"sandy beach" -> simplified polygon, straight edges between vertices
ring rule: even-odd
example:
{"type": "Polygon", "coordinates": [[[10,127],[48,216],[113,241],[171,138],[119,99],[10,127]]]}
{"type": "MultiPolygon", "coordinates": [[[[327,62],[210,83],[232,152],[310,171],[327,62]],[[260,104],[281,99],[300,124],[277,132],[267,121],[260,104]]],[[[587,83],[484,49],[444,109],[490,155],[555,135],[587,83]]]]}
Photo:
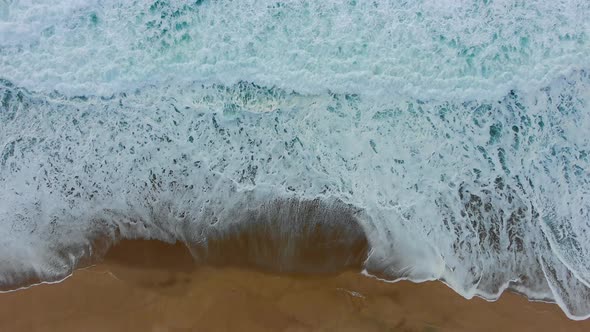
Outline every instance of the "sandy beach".
{"type": "Polygon", "coordinates": [[[112,249],[103,262],[77,271],[63,282],[55,284],[46,284],[0,295],[0,331],[252,331],[590,331],[590,321],[577,322],[568,319],[555,304],[529,302],[520,295],[505,293],[498,302],[487,302],[481,299],[466,300],[440,282],[416,284],[409,282],[385,283],[351,270],[336,274],[309,276],[267,273],[247,268],[223,267],[196,267],[188,251],[181,245],[169,245],[153,241],[128,241],[112,249]]]}

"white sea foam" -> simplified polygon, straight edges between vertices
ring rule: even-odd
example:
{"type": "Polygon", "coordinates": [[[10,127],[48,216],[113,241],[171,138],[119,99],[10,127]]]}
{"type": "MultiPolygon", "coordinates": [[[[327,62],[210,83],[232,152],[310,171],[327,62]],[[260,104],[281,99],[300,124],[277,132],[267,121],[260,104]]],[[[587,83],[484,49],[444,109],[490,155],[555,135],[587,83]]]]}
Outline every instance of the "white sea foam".
{"type": "Polygon", "coordinates": [[[10,283],[22,275],[49,280],[64,277],[91,249],[95,236],[203,241],[208,229],[226,228],[240,212],[276,199],[335,199],[358,209],[358,217],[372,248],[364,268],[381,276],[419,281],[440,279],[465,297],[495,298],[507,287],[526,294],[533,299],[556,301],[574,320],[590,316],[590,237],[590,182],[590,90],[589,3],[585,1],[482,1],[438,2],[300,1],[197,1],[187,5],[177,1],[97,1],[6,1],[0,4],[0,75],[7,80],[0,82],[0,283],[10,283]]]}
{"type": "Polygon", "coordinates": [[[588,35],[590,4],[586,1],[573,0],[556,2],[538,1],[395,1],[333,0],[317,2],[295,0],[281,1],[180,1],[146,0],[127,2],[113,0],[89,1],[8,1],[0,16],[0,63],[3,77],[34,90],[57,90],[70,94],[111,94],[127,88],[158,82],[199,81],[229,85],[245,79],[267,86],[275,86],[308,94],[326,91],[383,95],[399,94],[419,99],[437,98],[445,100],[454,97],[466,99],[499,98],[512,88],[537,90],[560,74],[588,67],[590,56],[588,35]]]}

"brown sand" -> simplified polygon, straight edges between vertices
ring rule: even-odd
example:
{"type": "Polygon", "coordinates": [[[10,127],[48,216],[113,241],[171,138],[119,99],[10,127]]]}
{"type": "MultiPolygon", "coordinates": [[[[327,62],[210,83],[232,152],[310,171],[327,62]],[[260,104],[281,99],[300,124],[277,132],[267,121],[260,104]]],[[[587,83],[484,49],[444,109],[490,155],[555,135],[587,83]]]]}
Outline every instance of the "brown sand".
{"type": "Polygon", "coordinates": [[[126,242],[111,250],[104,262],[92,267],[76,271],[73,276],[61,283],[50,285],[41,285],[10,293],[0,294],[0,331],[251,331],[590,331],[590,321],[577,322],[569,320],[556,305],[530,302],[520,295],[505,293],[498,302],[489,303],[481,299],[465,300],[440,282],[416,284],[409,282],[390,284],[362,276],[358,272],[348,271],[340,274],[311,277],[273,274],[243,268],[195,267],[192,258],[182,246],[172,246],[150,241],[126,242]]]}

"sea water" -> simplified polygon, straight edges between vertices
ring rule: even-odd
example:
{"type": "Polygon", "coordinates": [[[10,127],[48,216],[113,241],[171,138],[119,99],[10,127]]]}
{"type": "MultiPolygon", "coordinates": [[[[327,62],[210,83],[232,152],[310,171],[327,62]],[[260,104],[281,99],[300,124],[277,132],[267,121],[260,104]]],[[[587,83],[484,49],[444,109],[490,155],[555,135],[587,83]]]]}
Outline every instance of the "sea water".
{"type": "MultiPolygon", "coordinates": [[[[323,202],[322,222],[342,225],[342,210],[351,211],[370,245],[365,271],[392,279],[441,280],[463,296],[495,299],[507,288],[534,299],[557,302],[571,319],[590,317],[590,4],[581,0],[545,1],[489,0],[430,1],[304,0],[269,1],[59,0],[0,0],[0,284],[11,285],[24,278],[54,281],[68,275],[84,257],[94,254],[96,238],[141,238],[207,244],[208,235],[249,221],[238,216],[282,201],[323,202]]],[[[297,231],[297,218],[277,210],[264,218],[280,220],[273,227],[297,231]]]]}

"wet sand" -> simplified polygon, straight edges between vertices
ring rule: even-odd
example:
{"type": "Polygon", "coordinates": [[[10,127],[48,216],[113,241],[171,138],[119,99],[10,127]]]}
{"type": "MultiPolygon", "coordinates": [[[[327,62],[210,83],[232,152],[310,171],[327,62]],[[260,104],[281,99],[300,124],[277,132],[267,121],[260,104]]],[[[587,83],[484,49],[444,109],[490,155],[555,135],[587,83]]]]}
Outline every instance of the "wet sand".
{"type": "Polygon", "coordinates": [[[41,285],[10,293],[0,294],[0,331],[294,331],[590,331],[590,321],[577,322],[569,320],[556,305],[530,302],[517,294],[505,293],[498,302],[487,302],[481,299],[465,300],[440,282],[416,284],[409,282],[390,284],[363,276],[356,271],[310,276],[287,274],[274,274],[241,267],[196,267],[192,257],[182,245],[168,245],[153,241],[127,241],[111,250],[103,262],[91,267],[78,270],[62,283],[41,285]]]}

